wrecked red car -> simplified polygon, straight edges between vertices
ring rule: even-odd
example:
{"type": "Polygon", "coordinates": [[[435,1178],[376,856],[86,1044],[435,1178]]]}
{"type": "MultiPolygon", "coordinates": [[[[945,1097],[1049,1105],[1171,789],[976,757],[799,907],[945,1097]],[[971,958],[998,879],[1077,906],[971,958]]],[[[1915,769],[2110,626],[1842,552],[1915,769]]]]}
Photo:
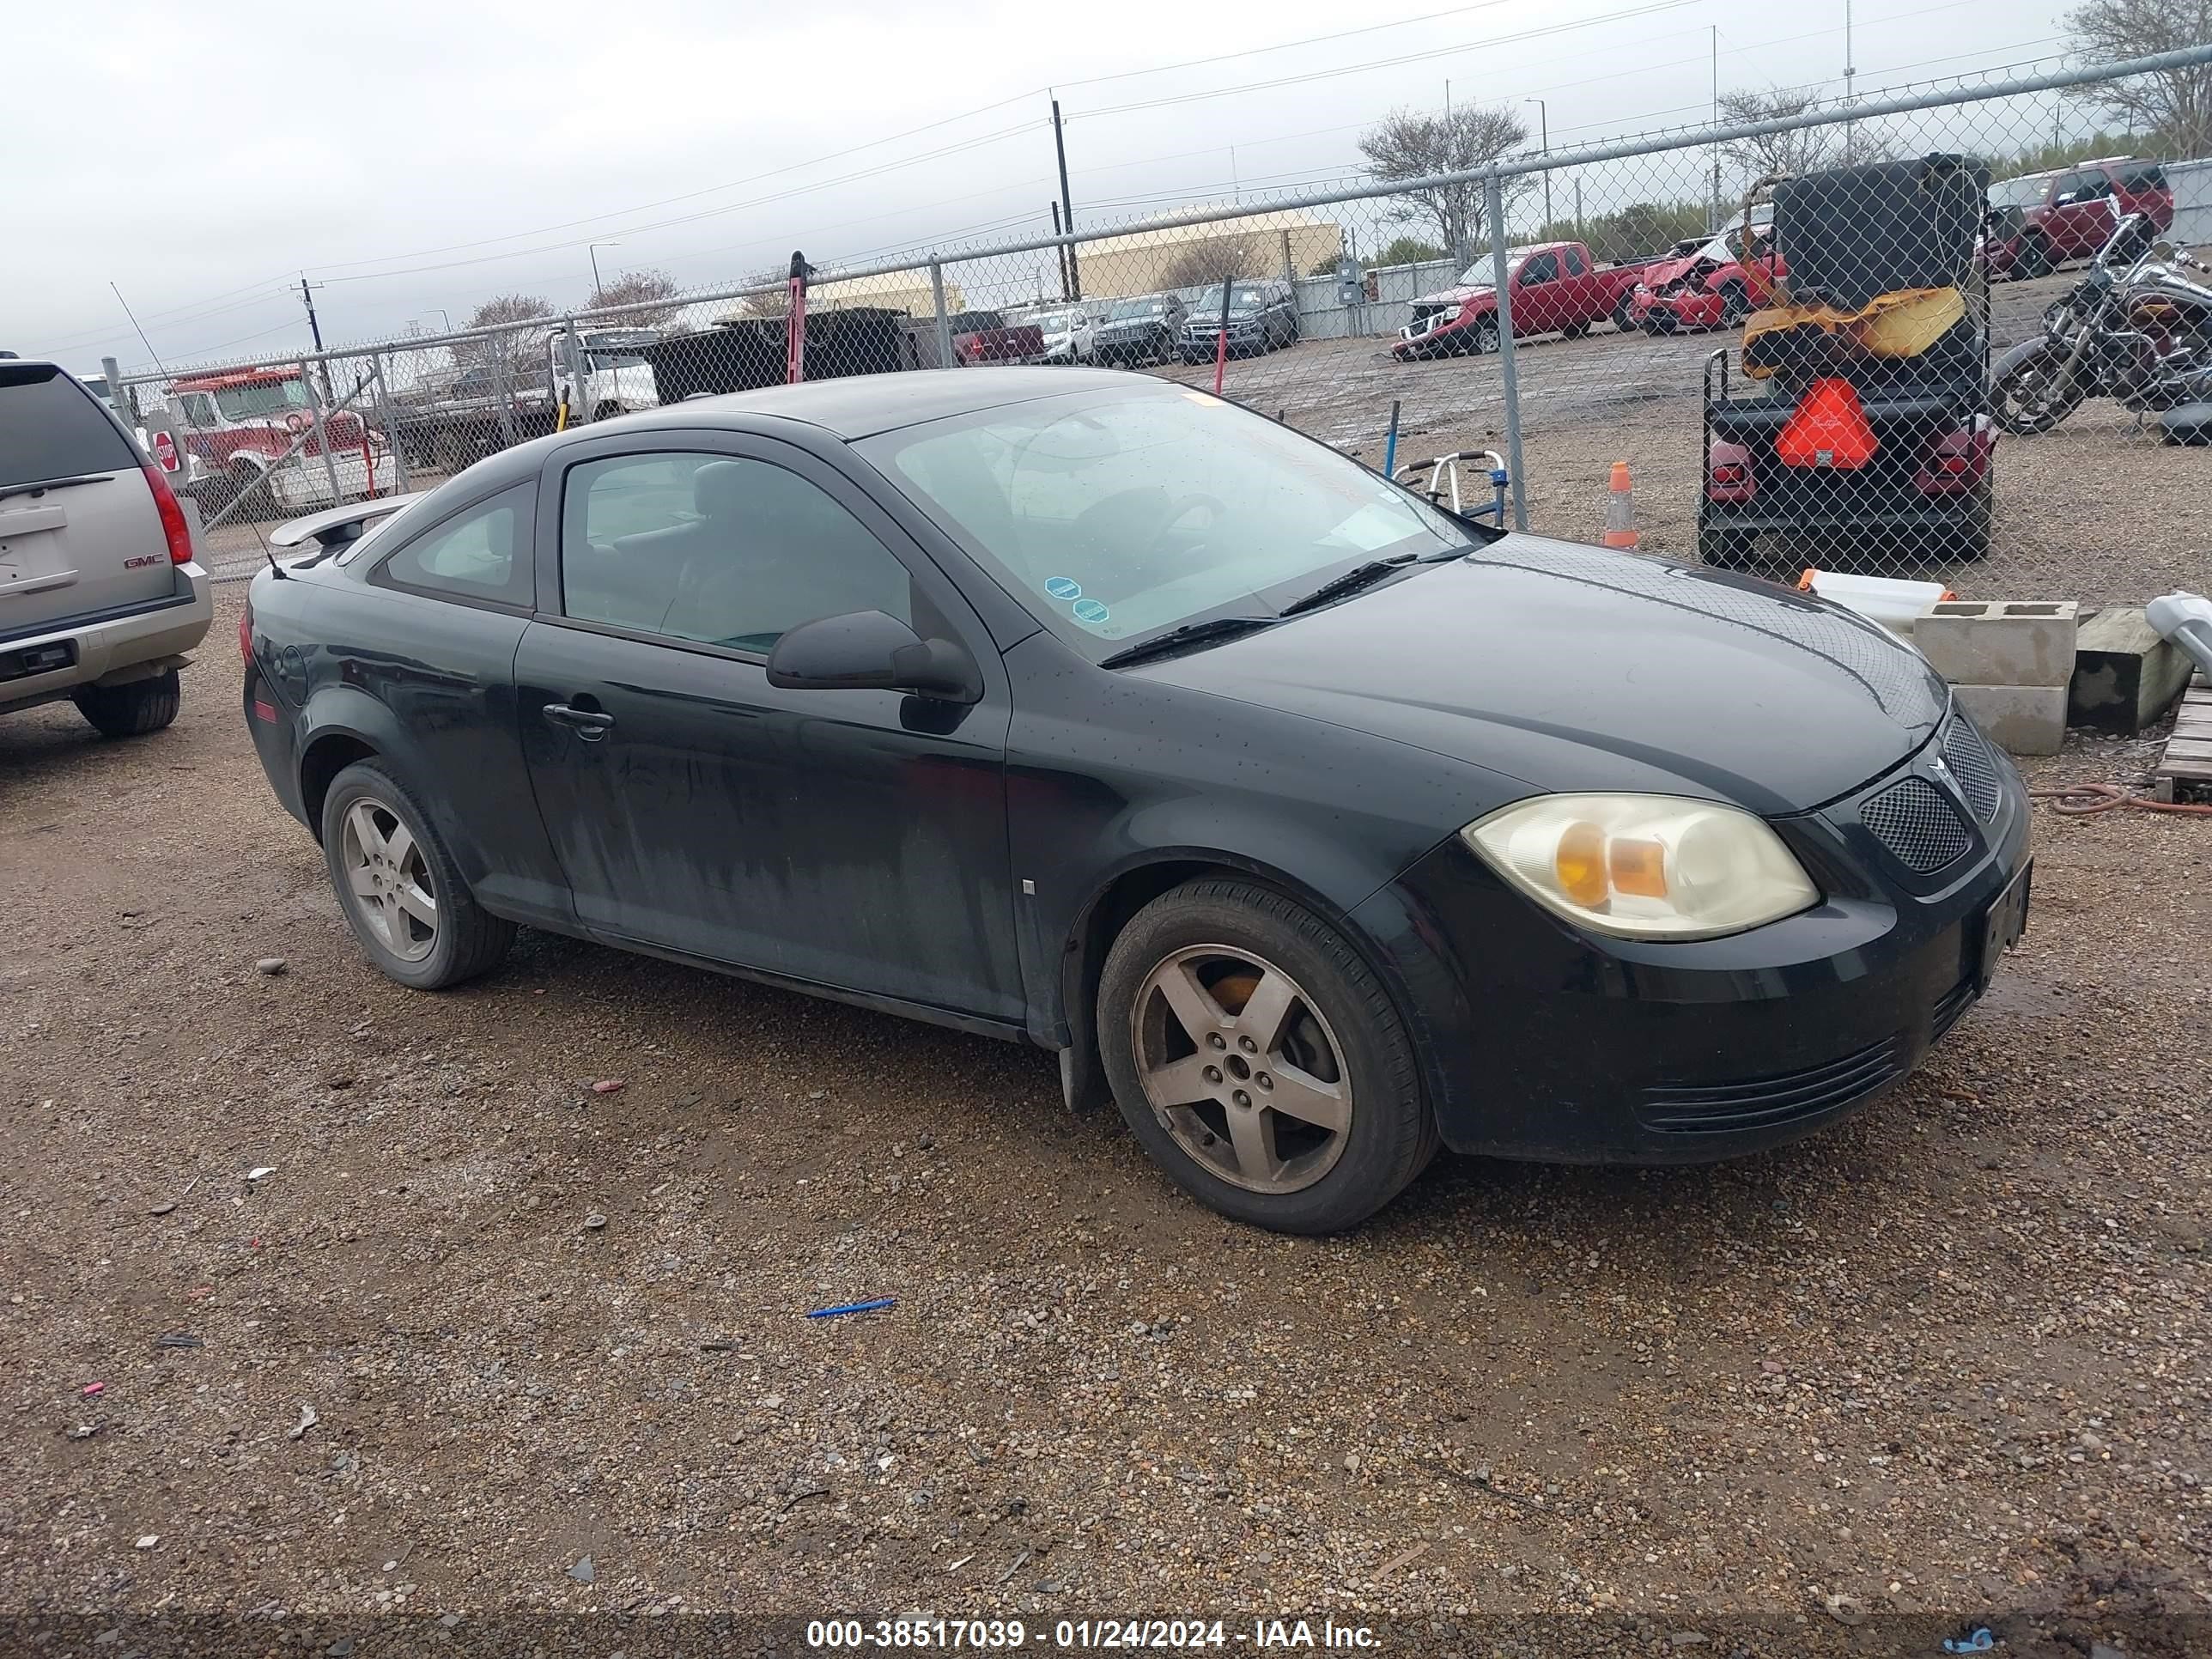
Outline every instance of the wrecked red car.
{"type": "Polygon", "coordinates": [[[1629,322],[1651,334],[1736,327],[1771,294],[1774,279],[1787,275],[1787,265],[1773,245],[1771,224],[1752,226],[1752,260],[1748,269],[1741,259],[1741,231],[1731,230],[1703,245],[1688,257],[1662,261],[1646,269],[1627,303],[1629,322]]]}

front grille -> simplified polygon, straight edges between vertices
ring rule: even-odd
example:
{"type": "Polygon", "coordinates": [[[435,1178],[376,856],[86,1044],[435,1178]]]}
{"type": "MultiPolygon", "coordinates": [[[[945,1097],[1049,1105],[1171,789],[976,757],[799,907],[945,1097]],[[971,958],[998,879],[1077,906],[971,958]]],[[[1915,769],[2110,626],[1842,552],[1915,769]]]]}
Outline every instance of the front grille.
{"type": "Polygon", "coordinates": [[[1979,732],[1964,717],[1954,717],[1945,728],[1942,746],[1946,763],[1954,775],[1975,817],[1984,824],[1995,818],[2001,797],[1996,764],[1979,732]]]}
{"type": "Polygon", "coordinates": [[[1656,1085],[1646,1088],[1637,1111],[1644,1127],[1659,1133],[1685,1134],[1723,1133],[1774,1127],[1819,1116],[1870,1094],[1901,1073],[1899,1039],[1886,1039],[1840,1059],[1794,1072],[1725,1084],[1656,1085]]]}
{"type": "Polygon", "coordinates": [[[1936,786],[1918,776],[1905,778],[1862,803],[1858,817],[1886,850],[1907,869],[1923,875],[1942,868],[1970,851],[1973,840],[1966,824],[1936,786]]]}
{"type": "Polygon", "coordinates": [[[1973,1004],[1977,996],[1975,982],[1971,975],[1959,982],[1936,1004],[1932,1018],[1931,1042],[1941,1039],[1973,1004]]]}

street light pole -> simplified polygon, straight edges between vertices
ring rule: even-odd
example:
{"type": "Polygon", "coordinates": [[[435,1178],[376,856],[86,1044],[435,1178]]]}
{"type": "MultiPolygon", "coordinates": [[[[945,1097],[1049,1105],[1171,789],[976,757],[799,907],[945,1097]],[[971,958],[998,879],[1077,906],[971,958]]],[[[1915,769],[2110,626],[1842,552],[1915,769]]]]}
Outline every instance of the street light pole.
{"type": "Polygon", "coordinates": [[[595,241],[588,245],[587,252],[591,264],[593,280],[592,303],[596,305],[604,289],[596,261],[596,251],[599,246],[617,247],[625,245],[619,241],[595,241]]]}
{"type": "MultiPolygon", "coordinates": [[[[1540,109],[1540,147],[1542,154],[1548,158],[1547,106],[1545,100],[1539,98],[1524,99],[1524,103],[1534,103],[1540,109]]],[[[1548,168],[1543,172],[1544,220],[1547,233],[1553,220],[1552,201],[1548,168]]]]}

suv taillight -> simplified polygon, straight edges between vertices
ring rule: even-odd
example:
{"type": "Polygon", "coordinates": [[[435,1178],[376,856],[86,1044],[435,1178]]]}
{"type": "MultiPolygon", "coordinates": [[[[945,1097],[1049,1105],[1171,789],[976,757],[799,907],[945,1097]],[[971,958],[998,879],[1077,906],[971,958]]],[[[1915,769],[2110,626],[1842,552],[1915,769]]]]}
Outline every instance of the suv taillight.
{"type": "Polygon", "coordinates": [[[252,635],[252,611],[249,592],[243,606],[238,626],[238,640],[243,663],[248,669],[253,665],[254,659],[252,635]]]}
{"type": "Polygon", "coordinates": [[[161,472],[150,464],[141,468],[153,494],[173,565],[190,563],[193,556],[190,527],[176,495],[161,472]]]}

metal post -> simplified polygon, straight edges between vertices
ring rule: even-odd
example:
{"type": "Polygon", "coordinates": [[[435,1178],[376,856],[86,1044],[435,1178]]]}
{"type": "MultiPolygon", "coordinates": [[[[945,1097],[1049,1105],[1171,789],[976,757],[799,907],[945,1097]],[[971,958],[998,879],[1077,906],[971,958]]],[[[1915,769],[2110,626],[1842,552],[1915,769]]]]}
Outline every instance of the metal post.
{"type": "Polygon", "coordinates": [[[121,382],[118,362],[112,356],[104,356],[100,361],[102,374],[107,388],[109,403],[115,412],[126,426],[136,426],[136,422],[121,382]]]}
{"type": "Polygon", "coordinates": [[[570,383],[570,398],[568,424],[587,423],[593,419],[586,372],[587,362],[574,317],[564,319],[565,332],[563,352],[570,383]]]}
{"type": "Polygon", "coordinates": [[[1295,284],[1297,275],[1292,253],[1289,229],[1284,227],[1279,232],[1285,283],[1295,284]]]}
{"type": "Polygon", "coordinates": [[[502,447],[512,447],[520,441],[514,405],[514,374],[510,355],[517,342],[517,336],[511,334],[490,342],[492,376],[502,447]]]}
{"type": "Polygon", "coordinates": [[[371,353],[372,374],[376,389],[376,410],[386,438],[386,450],[392,459],[394,473],[394,494],[409,494],[409,483],[403,445],[398,434],[394,404],[390,394],[386,368],[382,352],[371,353]]]}
{"type": "Polygon", "coordinates": [[[946,303],[941,262],[933,257],[928,263],[933,304],[935,346],[939,368],[948,368],[954,366],[949,316],[946,303]]]}
{"type": "Polygon", "coordinates": [[[1515,530],[1526,531],[1528,525],[1517,382],[1501,177],[1494,167],[1485,181],[1486,208],[1489,228],[1494,287],[1497,296],[1499,355],[1515,530]]]}
{"type": "MultiPolygon", "coordinates": [[[[331,506],[341,505],[343,495],[325,429],[322,399],[318,397],[306,362],[299,365],[302,384],[309,401],[313,436],[323,459],[331,490],[331,506]]],[[[273,484],[270,492],[273,500],[276,495],[273,484]]]]}

